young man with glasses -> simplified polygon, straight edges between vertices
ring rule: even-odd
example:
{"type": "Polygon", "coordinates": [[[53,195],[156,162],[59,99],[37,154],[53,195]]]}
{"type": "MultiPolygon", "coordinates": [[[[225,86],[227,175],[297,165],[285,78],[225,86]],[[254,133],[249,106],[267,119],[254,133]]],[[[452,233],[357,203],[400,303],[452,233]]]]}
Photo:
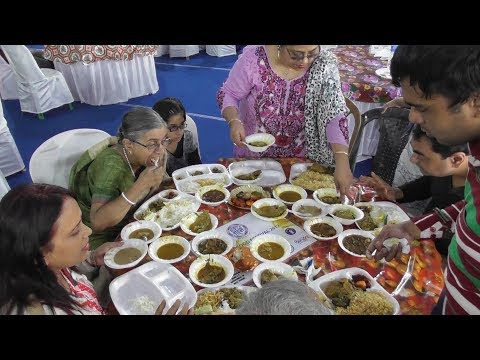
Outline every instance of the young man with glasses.
{"type": "Polygon", "coordinates": [[[345,116],[347,110],[343,94],[335,55],[327,51],[322,51],[319,45],[262,45],[246,47],[232,68],[227,79],[217,93],[217,99],[221,113],[230,127],[230,136],[235,146],[234,157],[254,157],[285,158],[289,157],[308,158],[323,165],[335,166],[335,183],[342,194],[347,194],[353,179],[349,165],[348,142],[348,123],[345,116]],[[256,153],[249,151],[244,144],[245,136],[255,133],[269,133],[275,137],[275,143],[262,153],[256,153]]]}
{"type": "Polygon", "coordinates": [[[169,131],[168,136],[170,140],[169,144],[166,144],[167,158],[166,170],[169,177],[175,170],[192,165],[201,164],[199,149],[198,137],[195,129],[187,127],[187,118],[185,109],[182,103],[176,98],[168,97],[157,101],[152,108],[163,118],[167,125],[169,131]]]}

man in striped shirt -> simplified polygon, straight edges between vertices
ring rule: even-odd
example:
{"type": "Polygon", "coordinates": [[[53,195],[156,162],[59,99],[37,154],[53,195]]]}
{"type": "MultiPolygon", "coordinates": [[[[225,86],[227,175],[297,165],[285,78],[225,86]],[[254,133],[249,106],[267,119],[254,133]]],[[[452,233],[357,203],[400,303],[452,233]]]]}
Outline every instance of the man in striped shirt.
{"type": "MultiPolygon", "coordinates": [[[[443,306],[443,314],[480,314],[480,46],[455,45],[426,46],[422,45],[406,46],[401,45],[397,49],[391,61],[392,82],[397,86],[401,86],[405,103],[411,107],[410,122],[417,124],[430,136],[435,137],[440,144],[455,145],[468,142],[470,151],[469,168],[465,190],[465,199],[443,210],[443,216],[451,219],[456,232],[450,244],[445,275],[445,302],[443,306]]],[[[383,241],[391,237],[405,238],[410,242],[415,239],[430,238],[433,232],[438,237],[443,227],[438,214],[428,214],[416,219],[396,225],[386,226],[367,249],[367,257],[379,260],[385,257],[387,262],[401,253],[401,245],[394,246],[389,249],[383,246],[383,241]],[[376,254],[371,255],[376,248],[376,254]]]]}

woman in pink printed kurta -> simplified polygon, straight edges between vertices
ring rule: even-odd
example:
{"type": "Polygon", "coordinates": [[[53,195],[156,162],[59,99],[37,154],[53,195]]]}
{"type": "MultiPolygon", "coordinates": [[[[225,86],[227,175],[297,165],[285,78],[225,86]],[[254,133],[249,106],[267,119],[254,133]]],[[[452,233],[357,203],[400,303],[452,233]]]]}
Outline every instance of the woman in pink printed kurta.
{"type": "Polygon", "coordinates": [[[307,157],[322,164],[336,167],[335,178],[341,192],[345,193],[352,181],[352,175],[348,163],[348,126],[345,116],[346,107],[340,84],[340,80],[335,56],[316,45],[289,45],[277,46],[268,45],[264,46],[247,46],[234,65],[227,79],[217,94],[217,98],[222,114],[230,125],[232,141],[237,145],[234,149],[234,157],[307,157]],[[271,133],[275,138],[275,144],[262,153],[255,153],[248,150],[242,143],[246,135],[260,132],[271,133]]]}

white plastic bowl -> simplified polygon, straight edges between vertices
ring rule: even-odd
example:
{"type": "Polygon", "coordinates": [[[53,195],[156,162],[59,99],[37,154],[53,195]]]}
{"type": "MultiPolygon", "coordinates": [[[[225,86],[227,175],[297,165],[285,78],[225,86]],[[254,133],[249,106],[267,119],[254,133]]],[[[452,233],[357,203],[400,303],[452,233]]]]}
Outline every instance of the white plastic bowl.
{"type": "Polygon", "coordinates": [[[270,198],[265,198],[257,200],[253,203],[251,209],[251,213],[256,217],[262,220],[267,221],[274,221],[279,220],[285,218],[288,214],[288,210],[285,204],[281,201],[276,199],[270,198]],[[276,217],[272,218],[266,217],[259,215],[255,210],[254,212],[253,207],[258,208],[260,208],[264,206],[274,206],[272,205],[284,206],[285,208],[285,212],[280,215],[276,217]]]}
{"type": "Polygon", "coordinates": [[[321,200],[321,197],[326,196],[338,196],[340,199],[340,194],[336,189],[326,188],[322,188],[314,191],[313,196],[312,194],[313,199],[323,206],[326,207],[333,205],[333,204],[326,203],[321,200]]]}
{"type": "Polygon", "coordinates": [[[258,288],[262,288],[261,279],[261,274],[266,270],[271,270],[276,273],[288,279],[298,281],[298,276],[294,269],[289,265],[282,262],[275,261],[277,262],[266,262],[262,263],[255,268],[252,274],[253,280],[255,284],[258,288]]]}
{"type": "Polygon", "coordinates": [[[307,198],[307,194],[306,190],[298,186],[289,184],[282,184],[273,188],[272,193],[275,199],[279,200],[288,205],[292,205],[297,201],[288,201],[281,199],[281,195],[283,192],[290,191],[297,193],[301,196],[299,200],[307,198]]]}
{"type": "Polygon", "coordinates": [[[124,226],[121,232],[121,236],[122,240],[129,240],[130,234],[137,230],[142,229],[148,229],[152,230],[154,234],[152,238],[146,241],[147,245],[151,243],[160,237],[162,233],[161,227],[154,221],[139,220],[128,224],[124,226]]]}
{"type": "Polygon", "coordinates": [[[334,204],[329,207],[329,214],[335,219],[344,225],[350,225],[360,220],[364,217],[364,215],[363,211],[356,207],[352,205],[340,204],[334,204]],[[339,210],[348,210],[352,211],[356,218],[352,219],[346,219],[339,217],[333,214],[339,210]]]}
{"type": "Polygon", "coordinates": [[[148,251],[150,257],[155,261],[162,263],[167,263],[172,264],[180,261],[187,257],[191,249],[189,241],[182,237],[174,235],[167,236],[161,237],[150,244],[148,251]],[[162,246],[169,243],[175,243],[180,245],[184,248],[184,252],[178,257],[170,260],[159,258],[157,254],[158,249],[162,246]]]}
{"type": "Polygon", "coordinates": [[[196,193],[195,196],[197,200],[204,204],[211,206],[216,206],[228,201],[230,197],[230,193],[226,188],[215,185],[207,185],[209,186],[204,186],[199,189],[196,193]],[[215,202],[209,202],[202,199],[202,196],[210,190],[217,190],[223,192],[225,196],[221,201],[215,202]]]}
{"type": "Polygon", "coordinates": [[[338,242],[340,247],[347,253],[353,256],[358,257],[366,257],[366,255],[364,254],[358,254],[353,252],[349,250],[345,247],[344,242],[345,238],[352,235],[357,235],[369,238],[372,242],[375,237],[373,236],[371,232],[366,231],[358,229],[349,229],[341,233],[338,237],[338,242]]]}
{"type": "Polygon", "coordinates": [[[141,262],[147,253],[148,249],[148,245],[144,240],[136,239],[128,239],[130,240],[125,240],[123,245],[109,250],[104,256],[104,262],[107,267],[114,269],[121,269],[130,268],[135,266],[141,262]],[[121,250],[127,248],[135,248],[141,250],[141,256],[134,261],[127,264],[117,264],[114,259],[116,254],[121,250]]]}
{"type": "Polygon", "coordinates": [[[339,234],[343,231],[343,227],[341,223],[336,220],[329,217],[317,218],[319,217],[311,219],[310,219],[304,222],[304,226],[303,224],[304,229],[309,235],[318,240],[331,240],[339,236],[339,234]],[[322,237],[313,233],[310,228],[313,225],[318,223],[325,223],[331,226],[336,230],[336,234],[334,236],[328,237],[322,237]]]}
{"type": "MultiPolygon", "coordinates": [[[[196,219],[201,213],[202,212],[195,212],[197,213],[192,213],[186,216],[181,220],[180,225],[182,231],[189,235],[193,236],[197,236],[199,233],[194,232],[189,229],[190,226],[194,223],[196,219]]],[[[209,212],[209,216],[212,224],[212,228],[206,231],[210,231],[216,229],[218,225],[218,220],[216,216],[210,213],[209,212]]]]}
{"type": "Polygon", "coordinates": [[[265,133],[255,133],[257,134],[252,134],[246,137],[245,138],[245,143],[249,150],[253,152],[262,152],[266,151],[269,147],[275,143],[275,138],[273,135],[265,133]],[[262,147],[254,146],[249,144],[254,141],[259,141],[264,142],[268,145],[262,147]]]}
{"type": "Polygon", "coordinates": [[[312,199],[303,199],[296,201],[292,206],[292,213],[298,217],[304,219],[309,219],[318,217],[322,217],[328,214],[328,209],[320,204],[320,203],[312,199]],[[313,216],[307,215],[305,215],[299,212],[299,209],[303,206],[309,206],[314,207],[321,210],[321,214],[313,216]]]}
{"type": "Polygon", "coordinates": [[[203,287],[209,288],[213,288],[221,286],[227,283],[232,279],[234,272],[234,268],[231,262],[225,256],[217,255],[209,255],[197,258],[190,266],[189,271],[189,276],[191,281],[197,285],[203,287]],[[198,278],[198,272],[205,266],[208,261],[210,261],[212,265],[220,266],[224,268],[225,272],[225,276],[223,280],[219,282],[211,284],[206,284],[201,282],[198,278]]]}
{"type": "Polygon", "coordinates": [[[232,249],[235,244],[233,239],[227,235],[221,232],[213,230],[214,231],[210,231],[204,232],[198,235],[192,240],[191,245],[192,252],[199,257],[203,256],[207,256],[210,254],[203,254],[199,252],[198,246],[204,241],[211,238],[217,238],[223,240],[227,244],[227,248],[222,253],[217,255],[224,255],[228,253],[232,249]]]}
{"type": "Polygon", "coordinates": [[[262,262],[283,261],[291,255],[292,251],[292,247],[290,243],[283,237],[279,235],[271,234],[266,234],[255,237],[250,244],[250,249],[253,256],[258,260],[262,262]],[[280,258],[272,260],[267,259],[261,256],[258,252],[258,248],[263,244],[268,242],[276,243],[281,246],[284,250],[284,254],[280,258]]]}

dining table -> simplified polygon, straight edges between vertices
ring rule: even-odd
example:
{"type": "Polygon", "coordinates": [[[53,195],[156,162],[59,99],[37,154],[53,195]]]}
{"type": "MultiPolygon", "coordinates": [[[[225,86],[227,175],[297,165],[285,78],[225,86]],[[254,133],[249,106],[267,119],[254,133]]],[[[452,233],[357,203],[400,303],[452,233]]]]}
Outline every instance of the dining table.
{"type": "MultiPolygon", "coordinates": [[[[394,296],[400,305],[400,314],[405,315],[429,315],[437,302],[444,286],[444,280],[442,272],[442,258],[435,248],[433,241],[428,239],[412,242],[409,254],[402,254],[401,258],[389,262],[369,260],[365,257],[355,257],[342,250],[336,238],[331,240],[322,241],[311,238],[310,244],[293,253],[284,262],[292,265],[301,263],[303,259],[311,258],[315,269],[320,270],[317,277],[339,270],[355,267],[365,270],[388,292],[392,293],[400,283],[404,284],[403,289],[394,296]]],[[[238,208],[228,203],[224,203],[215,207],[202,204],[198,211],[206,210],[218,218],[218,227],[233,222],[250,213],[250,210],[238,208]]],[[[282,167],[288,182],[292,165],[311,161],[301,158],[271,159],[277,161],[282,167]]],[[[188,278],[190,264],[198,257],[191,253],[185,259],[172,265],[188,278]]],[[[282,226],[286,228],[296,225],[302,229],[304,220],[289,212],[282,226]]],[[[178,235],[190,241],[194,238],[178,228],[170,231],[164,231],[161,235],[178,235]]],[[[242,158],[221,158],[217,162],[228,168],[231,163],[246,160],[242,158]]],[[[115,277],[128,272],[132,269],[111,270],[115,277]]],[[[174,182],[170,181],[164,184],[164,188],[175,188],[174,182]]],[[[107,313],[116,313],[115,307],[111,304],[107,313]]],[[[305,274],[298,275],[300,281],[306,282],[305,274]]],[[[151,260],[147,255],[140,265],[151,260]]],[[[251,280],[243,285],[254,286],[251,280]]],[[[308,197],[312,199],[312,191],[307,191],[308,197]]],[[[264,190],[272,192],[272,188],[265,187],[264,190]]],[[[232,184],[229,189],[237,188],[236,184],[232,184]]],[[[200,286],[194,285],[195,290],[201,290],[200,286]]],[[[375,202],[377,200],[374,195],[371,200],[375,202]]]]}
{"type": "Polygon", "coordinates": [[[53,61],[56,70],[60,71],[63,75],[75,100],[92,105],[105,105],[125,102],[132,98],[156,93],[159,89],[154,60],[158,45],[45,45],[44,56],[47,60],[53,61]]]}

